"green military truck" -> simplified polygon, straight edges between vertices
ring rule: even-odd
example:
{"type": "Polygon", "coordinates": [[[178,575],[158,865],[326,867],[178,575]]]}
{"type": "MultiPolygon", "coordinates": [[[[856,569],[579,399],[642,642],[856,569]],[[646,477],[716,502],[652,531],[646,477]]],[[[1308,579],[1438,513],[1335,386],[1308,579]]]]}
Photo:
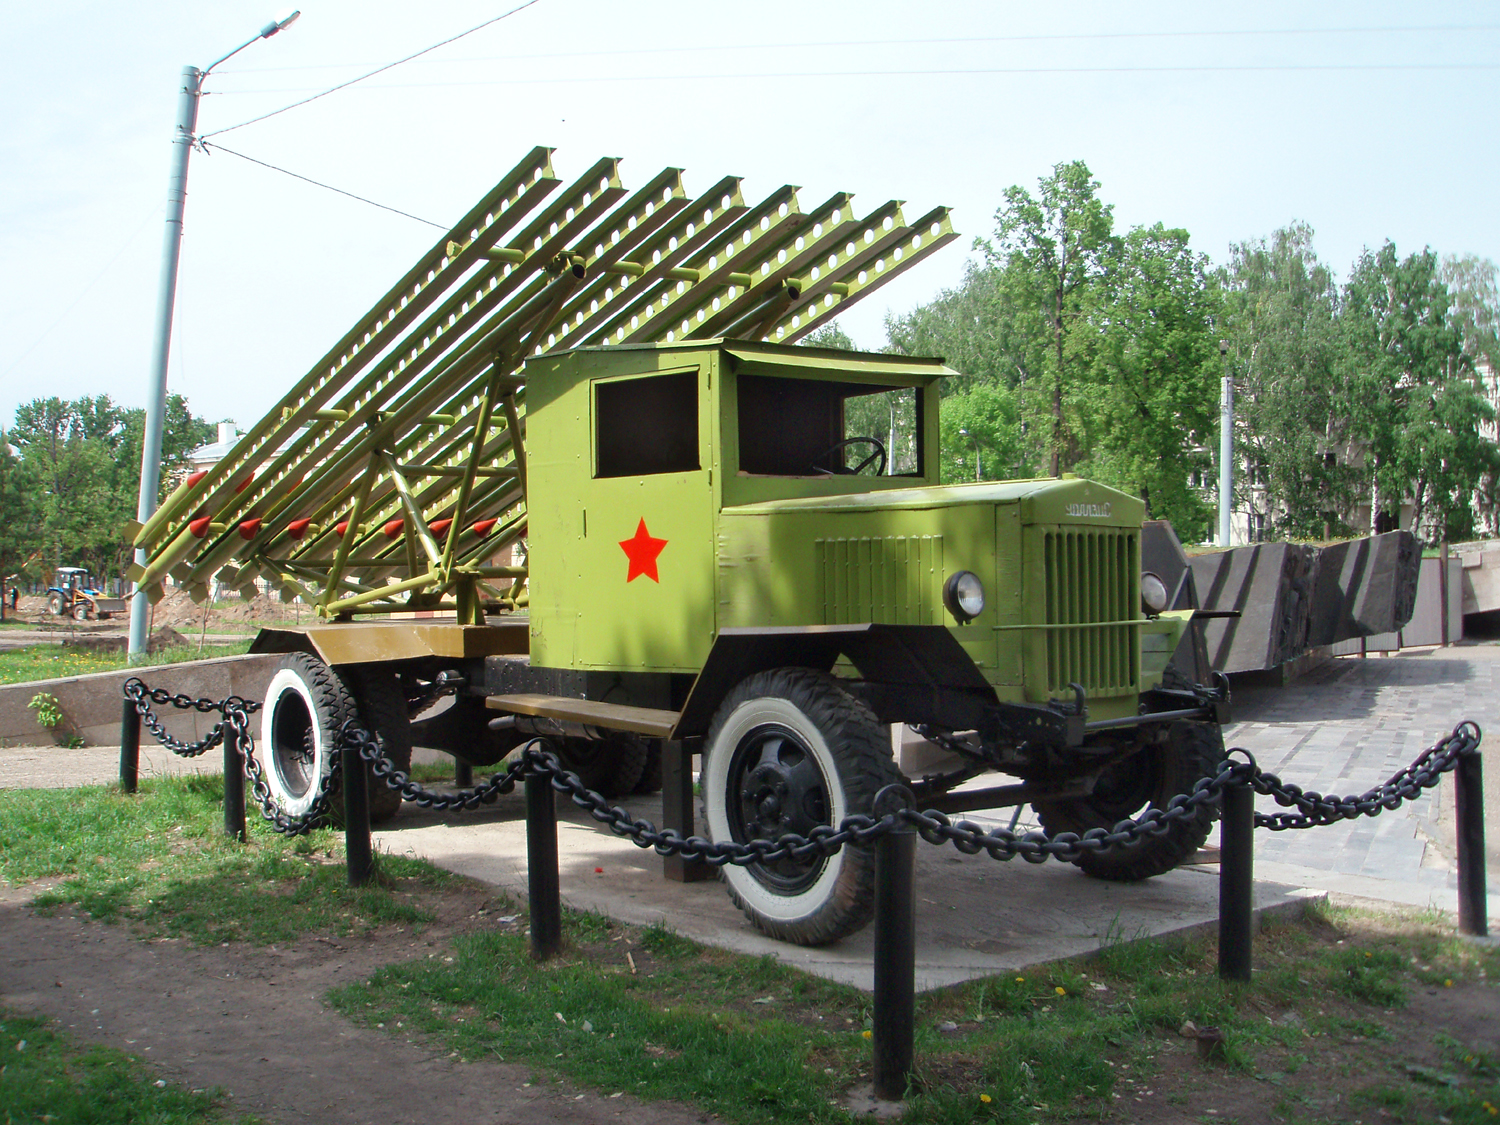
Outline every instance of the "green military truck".
{"type": "MultiPolygon", "coordinates": [[[[807,832],[869,808],[878,789],[901,780],[891,730],[912,729],[951,766],[910,780],[924,807],[955,811],[1031,806],[1051,832],[1104,828],[1189,790],[1220,761],[1224,698],[1192,662],[1169,668],[1191,614],[1167,611],[1168,590],[1140,567],[1141,502],[1080,478],[940,485],[940,361],[789,346],[887,271],[949,240],[946,219],[841,222],[842,201],[789,224],[796,209],[740,208],[714,189],[733,221],[675,259],[643,244],[616,250],[597,234],[563,236],[595,252],[562,254],[526,232],[502,246],[461,222],[453,239],[391,292],[215,473],[186,485],[135,538],[149,553],[134,575],[148,590],[168,572],[194,587],[233,561],[231,579],[268,578],[320,607],[319,625],[263,631],[255,650],[285,653],[266,696],[260,741],[272,794],[289,814],[307,810],[328,772],[339,725],[358,716],[399,766],[421,744],[479,766],[497,762],[533,735],[547,735],[590,786],[616,796],[664,786],[669,825],[692,828],[685,778],[695,754],[706,835],[741,841],[807,832]],[[531,257],[540,258],[535,285],[467,329],[454,302],[406,319],[399,343],[376,351],[363,381],[327,380],[422,296],[422,285],[455,268],[474,298],[531,257]],[[410,372],[444,330],[458,341],[440,364],[410,372]],[[599,310],[643,281],[655,284],[609,316],[599,310]],[[975,779],[996,771],[1018,781],[988,788],[975,779]]],[[[865,925],[872,913],[873,856],[852,846],[831,857],[723,868],[730,896],[765,933],[804,945],[831,942],[865,925]]],[[[1212,827],[1207,808],[1158,836],[1077,860],[1091,876],[1149,878],[1192,858],[1212,827]]],[[[716,220],[702,199],[684,208],[658,245],[682,245],[716,220]]]]}

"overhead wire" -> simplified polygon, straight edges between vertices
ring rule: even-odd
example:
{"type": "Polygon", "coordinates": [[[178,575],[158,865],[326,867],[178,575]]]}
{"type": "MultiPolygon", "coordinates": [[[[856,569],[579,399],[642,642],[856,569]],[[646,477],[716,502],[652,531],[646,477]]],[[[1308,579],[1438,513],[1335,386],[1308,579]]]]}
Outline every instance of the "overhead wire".
{"type": "MultiPolygon", "coordinates": [[[[603,57],[717,51],[816,49],[881,46],[927,46],[990,43],[1099,40],[1356,34],[1470,33],[1500,31],[1500,25],[1439,26],[1247,29],[1139,32],[1116,32],[894,39],[842,40],[799,43],[764,43],[637,48],[591,51],[576,51],[484,56],[449,60],[456,63],[603,57]]],[[[312,66],[235,68],[227,73],[242,74],[327,69],[360,64],[347,63],[312,66]]]]}
{"type": "MultiPolygon", "coordinates": [[[[377,84],[368,89],[422,89],[521,85],[644,82],[719,82],[819,78],[877,78],[1004,75],[1198,73],[1272,73],[1390,71],[1395,72],[1468,72],[1500,70],[1500,63],[1393,63],[1385,64],[1284,64],[1050,67],[943,68],[900,70],[875,70],[683,73],[644,75],[533,76],[502,79],[377,84]]],[[[235,94],[287,93],[291,90],[231,91],[235,94]]]]}
{"type": "Polygon", "coordinates": [[[316,180],[230,149],[220,144],[209,144],[205,138],[197,142],[205,152],[223,152],[249,162],[375,207],[445,231],[449,229],[449,225],[437,223],[316,180]]]}
{"type": "Polygon", "coordinates": [[[200,140],[244,127],[305,105],[374,76],[404,64],[512,16],[540,2],[540,0],[525,0],[521,4],[474,27],[405,57],[292,104],[229,127],[212,131],[201,136],[200,140]]]}

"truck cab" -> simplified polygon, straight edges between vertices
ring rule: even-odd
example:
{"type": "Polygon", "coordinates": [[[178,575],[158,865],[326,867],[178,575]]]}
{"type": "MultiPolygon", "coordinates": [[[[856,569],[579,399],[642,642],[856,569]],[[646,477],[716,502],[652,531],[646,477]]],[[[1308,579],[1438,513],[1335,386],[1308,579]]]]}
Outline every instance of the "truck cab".
{"type": "MultiPolygon", "coordinates": [[[[952,373],[941,361],[722,340],[650,345],[584,348],[544,356],[528,363],[529,657],[492,661],[489,704],[532,731],[572,714],[577,729],[632,711],[658,716],[657,733],[700,749],[705,820],[715,839],[800,834],[867,808],[880,786],[904,780],[892,761],[890,725],[910,725],[960,764],[916,784],[925,807],[960,809],[1029,802],[1052,830],[1102,829],[1187,791],[1219,762],[1224,693],[1167,672],[1191,614],[1165,612],[1165,590],[1142,597],[1140,500],[1085,479],[1046,479],[942,486],[939,482],[939,381],[952,373]],[[987,769],[1015,774],[1024,784],[977,797],[959,788],[987,769]]],[[[731,895],[758,927],[784,939],[813,944],[838,939],[869,918],[870,857],[853,847],[827,860],[725,869],[731,895]]],[[[1122,880],[1156,875],[1191,857],[1209,830],[1208,810],[1158,838],[1079,859],[1088,873],[1122,880]]]]}

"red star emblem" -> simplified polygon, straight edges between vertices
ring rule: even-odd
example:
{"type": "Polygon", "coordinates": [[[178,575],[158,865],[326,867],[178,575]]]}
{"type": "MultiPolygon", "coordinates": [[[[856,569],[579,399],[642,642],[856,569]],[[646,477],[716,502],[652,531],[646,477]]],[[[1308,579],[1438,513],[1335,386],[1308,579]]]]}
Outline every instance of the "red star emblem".
{"type": "Polygon", "coordinates": [[[667,544],[667,540],[652,537],[648,531],[643,517],[633,537],[618,543],[629,559],[627,583],[643,575],[659,583],[657,559],[667,544]]]}

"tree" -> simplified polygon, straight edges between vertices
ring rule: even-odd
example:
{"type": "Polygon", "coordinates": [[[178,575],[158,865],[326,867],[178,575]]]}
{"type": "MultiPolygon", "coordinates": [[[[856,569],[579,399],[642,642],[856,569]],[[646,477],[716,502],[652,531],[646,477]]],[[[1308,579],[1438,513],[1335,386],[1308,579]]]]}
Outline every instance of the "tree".
{"type": "MultiPolygon", "coordinates": [[[[18,408],[10,439],[21,451],[16,477],[31,506],[38,549],[44,566],[83,565],[101,575],[121,573],[128,560],[129,548],[120,531],[137,512],[144,411],[121,408],[106,395],[70,401],[55,398],[37,399],[18,408]]],[[[213,437],[213,426],[192,416],[182,395],[170,395],[164,417],[162,490],[170,488],[173,471],[186,463],[190,451],[213,437]]]]}
{"type": "Polygon", "coordinates": [[[1409,497],[1414,503],[1413,527],[1420,531],[1425,519],[1439,536],[1452,527],[1466,527],[1472,519],[1471,495],[1483,472],[1494,467],[1494,447],[1480,436],[1480,426],[1494,415],[1476,385],[1472,356],[1466,351],[1460,322],[1449,315],[1452,300],[1430,249],[1401,258],[1389,240],[1377,252],[1366,251],[1356,263],[1346,284],[1340,320],[1344,393],[1352,430],[1366,448],[1365,478],[1376,532],[1395,528],[1402,501],[1409,497]]]}
{"type": "Polygon", "coordinates": [[[1218,291],[1208,273],[1208,258],[1190,251],[1188,231],[1158,225],[1134,228],[1125,236],[1119,261],[1104,284],[1098,285],[1088,319],[1096,337],[1091,393],[1081,401],[1078,413],[1084,438],[1079,473],[1138,495],[1145,502],[1149,518],[1170,519],[1181,538],[1191,541],[1207,537],[1212,515],[1192,484],[1213,465],[1207,450],[1217,423],[1216,396],[1220,365],[1215,324],[1220,304],[1218,291]]]}
{"type": "MultiPolygon", "coordinates": [[[[36,521],[32,496],[22,475],[20,465],[5,431],[0,430],[0,580],[17,578],[27,572],[37,550],[36,521]]],[[[9,581],[0,586],[0,596],[8,592],[9,581]]]]}
{"type": "Polygon", "coordinates": [[[1249,483],[1234,499],[1274,535],[1316,539],[1349,529],[1357,475],[1348,421],[1337,401],[1339,377],[1335,369],[1338,295],[1332,274],[1317,258],[1310,226],[1295,222],[1269,236],[1231,246],[1230,263],[1219,272],[1223,303],[1221,331],[1227,349],[1225,373],[1235,378],[1236,475],[1249,483]]]}
{"type": "MultiPolygon", "coordinates": [[[[1497,266],[1492,260],[1466,255],[1461,257],[1449,256],[1443,260],[1441,275],[1453,301],[1451,313],[1463,336],[1465,348],[1474,359],[1482,391],[1492,410],[1500,410],[1500,288],[1497,284],[1497,266]]],[[[1474,499],[1475,533],[1493,536],[1500,533],[1500,472],[1488,469],[1480,476],[1474,499]]],[[[1495,425],[1489,424],[1483,429],[1492,440],[1496,437],[1495,425]]]]}
{"type": "Polygon", "coordinates": [[[944,381],[943,394],[952,394],[982,382],[997,382],[1013,390],[1040,377],[1040,371],[1029,368],[1037,351],[1019,325],[1026,320],[1011,303],[999,268],[968,262],[963,280],[957,288],[942,291],[936,299],[902,316],[888,315],[885,322],[889,350],[902,355],[940,357],[960,374],[944,381]]]}
{"type": "Polygon", "coordinates": [[[1023,373],[1022,400],[1025,413],[1048,416],[1047,465],[1053,477],[1079,459],[1078,436],[1070,422],[1086,392],[1096,338],[1087,321],[1119,258],[1121,243],[1113,234],[1112,208],[1096,198],[1099,186],[1083,161],[1056,164],[1051,175],[1040,180],[1036,197],[1017,185],[1006,190],[1004,206],[997,211],[994,242],[978,241],[988,266],[999,271],[998,286],[1012,319],[1009,330],[1025,345],[1017,366],[1023,373]]]}
{"type": "Polygon", "coordinates": [[[1016,395],[1010,388],[996,380],[976,383],[943,399],[940,426],[943,454],[940,467],[942,483],[982,480],[1020,479],[1034,476],[1034,450],[1029,449],[1016,395]]]}

